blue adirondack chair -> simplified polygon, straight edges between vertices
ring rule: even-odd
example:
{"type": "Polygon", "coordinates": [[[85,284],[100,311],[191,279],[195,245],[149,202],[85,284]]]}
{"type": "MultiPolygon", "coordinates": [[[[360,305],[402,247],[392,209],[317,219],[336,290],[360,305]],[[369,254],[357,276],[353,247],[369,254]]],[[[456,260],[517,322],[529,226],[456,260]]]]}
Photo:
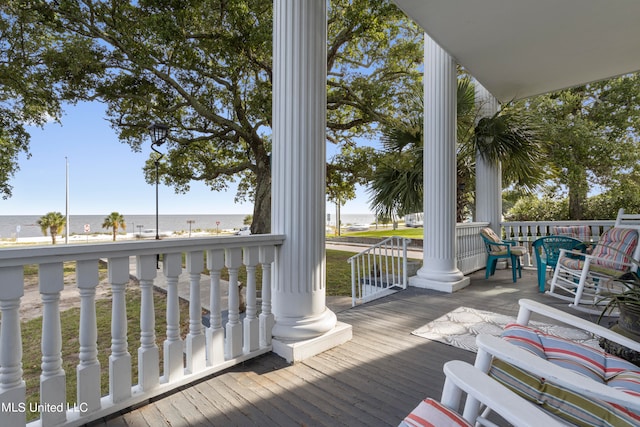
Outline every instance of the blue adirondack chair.
{"type": "Polygon", "coordinates": [[[566,236],[558,235],[551,235],[538,238],[531,244],[535,253],[536,259],[539,292],[544,292],[545,290],[547,268],[555,269],[561,249],[585,251],[587,245],[578,239],[566,236]]]}
{"type": "Polygon", "coordinates": [[[485,245],[488,254],[485,278],[487,278],[495,273],[498,260],[502,259],[506,259],[511,261],[512,274],[513,278],[513,282],[517,282],[517,276],[522,277],[521,257],[527,253],[527,248],[523,246],[517,246],[515,241],[500,239],[492,229],[487,227],[482,229],[480,233],[485,245]]]}

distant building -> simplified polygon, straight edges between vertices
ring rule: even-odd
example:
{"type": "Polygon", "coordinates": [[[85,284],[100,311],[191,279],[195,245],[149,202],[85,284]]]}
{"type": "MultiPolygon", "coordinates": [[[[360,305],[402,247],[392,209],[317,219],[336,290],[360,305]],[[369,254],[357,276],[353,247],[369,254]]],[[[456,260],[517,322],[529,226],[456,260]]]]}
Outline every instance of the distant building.
{"type": "Polygon", "coordinates": [[[405,226],[408,227],[423,227],[423,225],[424,213],[412,213],[404,216],[405,226]]]}

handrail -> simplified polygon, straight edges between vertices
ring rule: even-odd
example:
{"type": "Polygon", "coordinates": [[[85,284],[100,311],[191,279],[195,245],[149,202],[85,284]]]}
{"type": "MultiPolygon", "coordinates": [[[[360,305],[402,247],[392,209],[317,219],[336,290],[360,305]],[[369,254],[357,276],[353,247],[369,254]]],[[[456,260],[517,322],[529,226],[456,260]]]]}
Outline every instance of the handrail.
{"type": "Polygon", "coordinates": [[[79,426],[165,393],[272,350],[271,333],[275,320],[271,307],[271,269],[276,249],[286,238],[282,235],[243,236],[200,238],[8,248],[0,250],[0,406],[16,411],[3,411],[3,425],[26,426],[26,387],[23,375],[22,338],[20,309],[25,287],[24,273],[26,265],[37,264],[42,308],[42,328],[39,420],[30,422],[29,426],[79,426]],[[106,259],[108,267],[108,283],[111,289],[111,351],[108,362],[109,392],[104,397],[100,391],[101,371],[97,343],[96,288],[99,283],[99,264],[106,259]],[[59,302],[62,290],[74,288],[79,296],[78,357],[76,372],[65,372],[62,366],[62,338],[59,302]],[[180,323],[178,285],[184,271],[190,295],[198,296],[189,300],[189,330],[185,337],[179,333],[180,323]],[[126,290],[130,285],[131,258],[135,259],[136,273],[141,300],[138,318],[128,318],[126,290]],[[209,275],[210,300],[210,320],[208,328],[203,326],[200,286],[205,260],[209,275]],[[140,334],[133,346],[138,345],[138,383],[132,384],[132,364],[128,338],[128,324],[140,324],[140,334]],[[167,315],[155,318],[153,287],[162,276],[166,281],[167,315]],[[240,314],[238,270],[246,267],[246,311],[240,314]],[[163,365],[159,363],[160,350],[156,342],[156,322],[164,325],[163,365]],[[75,261],[76,276],[74,284],[65,284],[64,264],[75,261]],[[68,376],[75,376],[79,396],[67,396],[64,392],[68,376]],[[228,269],[228,297],[225,302],[220,273],[223,268],[228,269]],[[257,298],[256,272],[262,268],[262,299],[257,298]],[[162,254],[161,271],[157,262],[157,254],[162,254]]]}
{"type": "Polygon", "coordinates": [[[365,302],[387,295],[392,292],[392,288],[399,288],[406,289],[408,280],[407,246],[412,240],[394,235],[379,242],[351,257],[346,261],[351,264],[352,282],[352,306],[356,305],[358,301],[365,302]]]}

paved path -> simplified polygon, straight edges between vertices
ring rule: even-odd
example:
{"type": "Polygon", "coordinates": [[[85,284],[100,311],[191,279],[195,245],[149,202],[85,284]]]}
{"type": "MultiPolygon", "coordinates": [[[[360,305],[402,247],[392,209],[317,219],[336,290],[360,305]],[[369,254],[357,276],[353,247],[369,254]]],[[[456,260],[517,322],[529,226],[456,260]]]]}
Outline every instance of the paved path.
{"type": "MultiPolygon", "coordinates": [[[[347,244],[339,244],[328,242],[326,244],[326,249],[339,250],[353,252],[358,253],[365,250],[371,246],[367,244],[357,244],[353,243],[347,244]]],[[[421,249],[413,248],[409,248],[407,251],[408,257],[410,258],[422,260],[423,258],[423,252],[421,249]]]]}

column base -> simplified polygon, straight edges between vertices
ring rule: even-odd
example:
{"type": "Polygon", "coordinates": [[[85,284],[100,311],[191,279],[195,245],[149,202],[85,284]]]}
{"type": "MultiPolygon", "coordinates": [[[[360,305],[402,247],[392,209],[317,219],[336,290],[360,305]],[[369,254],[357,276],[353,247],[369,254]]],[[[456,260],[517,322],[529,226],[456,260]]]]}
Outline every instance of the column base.
{"type": "MultiPolygon", "coordinates": [[[[336,314],[324,306],[324,310],[320,314],[306,317],[301,316],[293,317],[295,316],[288,317],[276,315],[276,320],[272,330],[272,336],[282,341],[290,341],[294,342],[306,340],[318,337],[330,331],[335,327],[337,320],[336,314]]],[[[291,304],[298,302],[297,300],[291,300],[291,304]]]]}
{"type": "Polygon", "coordinates": [[[303,360],[345,343],[352,339],[352,326],[338,321],[333,329],[317,337],[301,341],[285,341],[275,338],[272,341],[273,352],[284,358],[290,363],[303,360]]]}
{"type": "Polygon", "coordinates": [[[436,290],[441,292],[452,293],[464,288],[470,284],[470,278],[464,276],[460,279],[456,277],[454,281],[446,281],[441,279],[421,277],[420,275],[409,277],[409,286],[436,290]]]}

